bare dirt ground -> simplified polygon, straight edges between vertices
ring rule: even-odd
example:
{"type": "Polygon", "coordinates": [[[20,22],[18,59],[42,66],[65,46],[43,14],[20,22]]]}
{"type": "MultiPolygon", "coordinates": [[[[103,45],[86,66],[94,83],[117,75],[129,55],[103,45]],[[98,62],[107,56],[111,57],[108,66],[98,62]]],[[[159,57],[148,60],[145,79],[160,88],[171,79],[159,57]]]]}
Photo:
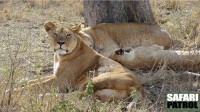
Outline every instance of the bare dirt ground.
{"type": "MultiPolygon", "coordinates": [[[[21,95],[14,98],[4,94],[6,89],[26,84],[28,79],[38,78],[43,76],[52,74],[53,58],[53,51],[50,47],[46,39],[46,34],[43,27],[43,23],[47,21],[52,21],[68,25],[73,25],[83,23],[83,8],[82,1],[70,1],[60,0],[56,1],[52,0],[13,0],[9,1],[5,0],[0,0],[0,76],[0,85],[1,89],[0,98],[0,105],[1,103],[0,111],[32,111],[36,112],[40,111],[71,112],[83,111],[94,112],[120,112],[123,105],[127,104],[127,101],[111,102],[103,102],[96,100],[91,96],[80,98],[78,92],[72,92],[68,94],[57,94],[53,92],[47,95],[45,94],[40,96],[31,94],[21,95]],[[17,99],[12,101],[12,105],[8,105],[4,102],[11,99],[17,99]]],[[[155,17],[160,25],[162,27],[168,31],[175,41],[175,45],[170,49],[193,50],[199,50],[200,42],[200,6],[200,1],[182,1],[166,0],[160,1],[154,0],[150,0],[155,17]]],[[[164,65],[162,65],[155,70],[135,70],[141,75],[139,76],[145,88],[147,95],[152,102],[152,105],[137,106],[137,111],[153,111],[160,112],[165,111],[166,93],[200,93],[200,74],[181,70],[175,71],[164,65]],[[146,79],[152,79],[148,82],[145,82],[146,79]]]]}

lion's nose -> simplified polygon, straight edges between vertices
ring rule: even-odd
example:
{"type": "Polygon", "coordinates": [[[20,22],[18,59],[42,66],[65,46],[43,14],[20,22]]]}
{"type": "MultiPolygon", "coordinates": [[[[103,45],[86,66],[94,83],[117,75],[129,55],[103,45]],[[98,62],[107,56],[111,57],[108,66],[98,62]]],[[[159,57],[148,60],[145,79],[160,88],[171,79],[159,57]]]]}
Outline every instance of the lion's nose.
{"type": "Polygon", "coordinates": [[[66,43],[64,42],[57,42],[60,46],[66,43]]]}
{"type": "Polygon", "coordinates": [[[120,55],[124,54],[124,51],[122,49],[120,49],[114,52],[118,55],[120,55]]]}

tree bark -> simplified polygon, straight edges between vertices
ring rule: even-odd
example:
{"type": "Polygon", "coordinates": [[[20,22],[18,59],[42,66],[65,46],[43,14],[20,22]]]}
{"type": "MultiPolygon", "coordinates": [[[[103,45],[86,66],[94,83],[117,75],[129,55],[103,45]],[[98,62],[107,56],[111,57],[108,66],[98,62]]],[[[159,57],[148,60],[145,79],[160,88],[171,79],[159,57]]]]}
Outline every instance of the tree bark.
{"type": "Polygon", "coordinates": [[[154,24],[155,23],[155,19],[150,6],[149,0],[136,1],[132,0],[128,1],[127,0],[123,0],[119,1],[115,0],[102,1],[96,0],[85,0],[84,3],[84,12],[85,26],[89,26],[98,24],[99,23],[108,23],[127,22],[141,22],[150,24],[154,24]]]}

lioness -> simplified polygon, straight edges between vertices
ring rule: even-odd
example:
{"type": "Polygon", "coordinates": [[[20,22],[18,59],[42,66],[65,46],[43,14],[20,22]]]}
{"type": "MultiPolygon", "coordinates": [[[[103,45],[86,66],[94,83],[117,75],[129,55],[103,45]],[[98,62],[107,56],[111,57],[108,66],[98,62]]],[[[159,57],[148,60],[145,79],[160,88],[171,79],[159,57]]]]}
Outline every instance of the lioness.
{"type": "Polygon", "coordinates": [[[189,51],[171,50],[164,50],[163,46],[153,45],[151,46],[142,46],[135,48],[124,48],[117,50],[114,52],[112,54],[110,58],[120,63],[130,69],[150,69],[155,68],[159,65],[161,64],[165,64],[169,66],[173,69],[177,69],[194,71],[198,71],[200,68],[200,52],[198,51],[189,51]]]}
{"type": "Polygon", "coordinates": [[[92,47],[99,53],[107,57],[109,57],[112,51],[114,51],[120,48],[129,47],[137,47],[143,45],[151,45],[155,44],[160,45],[165,47],[163,48],[168,48],[172,46],[172,39],[169,34],[165,31],[158,25],[152,25],[141,23],[103,23],[97,25],[85,28],[81,30],[78,33],[83,39],[86,43],[92,47]]]}
{"type": "Polygon", "coordinates": [[[30,81],[29,85],[24,87],[23,89],[31,88],[33,92],[34,91],[44,90],[47,91],[52,87],[54,88],[58,88],[59,91],[64,92],[70,87],[75,88],[85,88],[89,76],[94,84],[93,85],[94,94],[98,97],[103,100],[108,98],[115,99],[124,99],[129,97],[131,91],[136,90],[140,93],[143,98],[144,96],[144,92],[143,87],[135,74],[118,63],[99,54],[86,44],[80,37],[77,33],[79,29],[73,29],[62,27],[57,26],[51,22],[47,22],[43,25],[48,34],[48,39],[52,48],[53,48],[55,53],[54,56],[54,76],[45,77],[39,81],[39,80],[30,81]],[[88,71],[94,71],[94,74],[89,74],[88,71]]]}

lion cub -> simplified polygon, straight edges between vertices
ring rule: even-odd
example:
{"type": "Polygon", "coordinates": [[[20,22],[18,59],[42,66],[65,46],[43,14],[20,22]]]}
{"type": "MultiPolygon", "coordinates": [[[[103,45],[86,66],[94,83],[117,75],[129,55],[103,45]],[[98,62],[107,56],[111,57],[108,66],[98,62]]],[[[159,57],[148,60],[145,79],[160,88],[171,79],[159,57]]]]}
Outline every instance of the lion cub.
{"type": "Polygon", "coordinates": [[[48,34],[48,39],[52,48],[54,49],[54,74],[51,76],[43,78],[41,83],[38,81],[33,81],[27,86],[23,89],[30,88],[34,91],[38,91],[41,89],[47,91],[52,87],[57,89],[62,92],[66,92],[70,88],[85,88],[89,78],[90,77],[93,83],[93,88],[94,94],[102,100],[110,98],[112,99],[119,100],[127,98],[133,90],[137,90],[144,98],[144,92],[143,87],[134,72],[127,69],[118,63],[99,54],[90,47],[81,39],[77,33],[80,29],[72,29],[64,27],[60,27],[51,22],[47,22],[43,25],[48,34]],[[88,73],[89,71],[93,71],[93,73],[88,73]]]}

